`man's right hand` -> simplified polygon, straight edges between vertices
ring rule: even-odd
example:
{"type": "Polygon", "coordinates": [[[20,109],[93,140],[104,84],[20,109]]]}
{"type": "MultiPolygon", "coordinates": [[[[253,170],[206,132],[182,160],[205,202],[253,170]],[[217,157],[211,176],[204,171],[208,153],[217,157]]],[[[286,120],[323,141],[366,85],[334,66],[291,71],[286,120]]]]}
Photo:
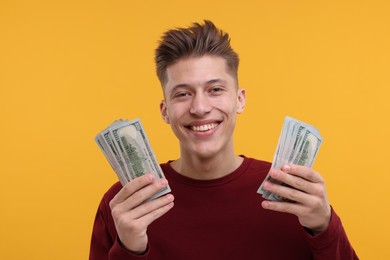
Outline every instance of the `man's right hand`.
{"type": "Polygon", "coordinates": [[[139,254],[146,252],[148,242],[147,233],[147,227],[155,220],[160,217],[172,208],[174,204],[173,202],[174,198],[172,194],[168,194],[153,200],[142,203],[146,200],[168,185],[166,179],[155,180],[153,174],[147,174],[131,181],[124,186],[109,203],[112,215],[120,241],[126,249],[139,254]]]}

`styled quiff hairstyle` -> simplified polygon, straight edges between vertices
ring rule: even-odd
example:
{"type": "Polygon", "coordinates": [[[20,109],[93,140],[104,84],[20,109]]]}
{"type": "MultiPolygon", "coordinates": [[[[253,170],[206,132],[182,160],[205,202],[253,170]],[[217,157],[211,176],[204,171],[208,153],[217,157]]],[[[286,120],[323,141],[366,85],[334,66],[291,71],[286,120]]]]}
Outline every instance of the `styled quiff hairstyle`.
{"type": "Polygon", "coordinates": [[[192,57],[200,57],[205,55],[209,55],[221,57],[225,59],[228,70],[237,81],[237,74],[239,62],[238,54],[234,51],[230,45],[230,40],[229,35],[216,27],[211,21],[205,20],[203,25],[194,22],[191,27],[185,28],[178,28],[170,30],[164,33],[155,52],[155,59],[157,76],[163,86],[167,81],[166,74],[167,67],[182,59],[192,57]]]}

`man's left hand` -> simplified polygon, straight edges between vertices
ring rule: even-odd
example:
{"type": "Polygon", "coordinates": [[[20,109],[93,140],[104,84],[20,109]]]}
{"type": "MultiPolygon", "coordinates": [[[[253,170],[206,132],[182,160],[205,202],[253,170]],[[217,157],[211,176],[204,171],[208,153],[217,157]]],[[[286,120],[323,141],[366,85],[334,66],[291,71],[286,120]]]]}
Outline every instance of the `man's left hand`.
{"type": "Polygon", "coordinates": [[[262,202],[262,207],[268,209],[281,212],[285,212],[293,214],[297,216],[301,225],[309,229],[315,234],[325,230],[329,225],[331,214],[331,208],[329,204],[326,192],[324,180],[321,175],[312,169],[307,167],[289,164],[283,166],[282,169],[271,169],[270,173],[272,178],[288,185],[286,186],[279,184],[268,182],[265,183],[265,189],[291,201],[270,201],[266,200],[262,202]]]}

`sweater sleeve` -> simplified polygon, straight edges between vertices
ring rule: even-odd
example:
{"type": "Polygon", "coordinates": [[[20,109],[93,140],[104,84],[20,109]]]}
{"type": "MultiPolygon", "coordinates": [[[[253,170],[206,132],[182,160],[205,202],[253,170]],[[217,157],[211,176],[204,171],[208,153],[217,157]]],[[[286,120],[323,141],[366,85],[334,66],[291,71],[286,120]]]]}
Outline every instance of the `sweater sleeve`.
{"type": "Polygon", "coordinates": [[[134,254],[123,247],[118,239],[114,224],[112,220],[110,211],[104,197],[99,206],[95,219],[91,239],[89,260],[129,260],[133,259],[142,260],[147,260],[149,253],[149,246],[147,251],[142,255],[138,255],[134,254]]]}
{"type": "Polygon", "coordinates": [[[316,260],[354,260],[359,259],[351,245],[348,239],[339,217],[332,208],[331,211],[331,219],[328,228],[322,232],[318,234],[313,236],[307,233],[307,237],[312,249],[314,258],[316,260]]]}

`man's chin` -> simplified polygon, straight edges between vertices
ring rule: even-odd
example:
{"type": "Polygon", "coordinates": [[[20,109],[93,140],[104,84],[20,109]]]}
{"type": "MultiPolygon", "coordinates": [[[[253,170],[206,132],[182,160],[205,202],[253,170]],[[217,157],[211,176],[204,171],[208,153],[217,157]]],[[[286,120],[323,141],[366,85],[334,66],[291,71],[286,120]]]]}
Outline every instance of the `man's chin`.
{"type": "Polygon", "coordinates": [[[206,145],[203,147],[197,147],[191,151],[192,156],[195,156],[201,159],[209,159],[214,157],[218,155],[219,154],[218,149],[216,149],[215,145],[214,145],[208,144],[210,145],[206,145]]]}

